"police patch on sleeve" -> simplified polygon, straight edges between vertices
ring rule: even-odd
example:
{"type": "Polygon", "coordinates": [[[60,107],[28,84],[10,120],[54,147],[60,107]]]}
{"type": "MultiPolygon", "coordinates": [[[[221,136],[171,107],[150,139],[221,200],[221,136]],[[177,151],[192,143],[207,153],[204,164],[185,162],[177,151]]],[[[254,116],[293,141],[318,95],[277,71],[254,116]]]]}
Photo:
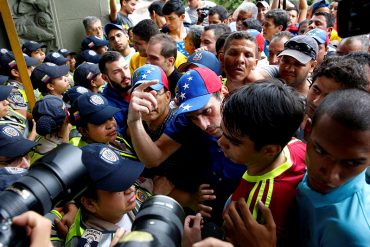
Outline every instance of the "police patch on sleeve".
{"type": "Polygon", "coordinates": [[[10,103],[13,104],[18,107],[27,107],[27,104],[26,104],[24,99],[21,93],[17,90],[12,90],[9,97],[10,103]]]}
{"type": "Polygon", "coordinates": [[[81,245],[78,246],[91,247],[97,247],[102,236],[102,232],[94,229],[86,229],[81,237],[81,245]]]}
{"type": "Polygon", "coordinates": [[[108,148],[104,148],[100,151],[99,156],[100,158],[106,162],[112,164],[117,164],[119,160],[119,158],[117,154],[112,150],[108,148]]]}
{"type": "Polygon", "coordinates": [[[6,135],[12,138],[13,137],[15,137],[20,136],[19,132],[14,128],[9,126],[7,126],[3,128],[2,132],[6,135]]]}

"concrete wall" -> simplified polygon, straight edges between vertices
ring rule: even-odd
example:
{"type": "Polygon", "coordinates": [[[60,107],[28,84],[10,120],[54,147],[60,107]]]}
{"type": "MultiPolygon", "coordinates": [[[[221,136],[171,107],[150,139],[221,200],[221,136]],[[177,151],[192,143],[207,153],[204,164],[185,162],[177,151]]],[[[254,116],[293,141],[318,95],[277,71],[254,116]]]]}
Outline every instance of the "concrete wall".
{"type": "Polygon", "coordinates": [[[53,11],[55,14],[56,21],[57,44],[58,48],[65,48],[74,51],[79,51],[80,47],[81,41],[85,35],[84,28],[82,22],[83,18],[90,15],[99,17],[102,21],[103,25],[108,22],[109,6],[108,1],[106,0],[51,0],[53,11]]]}
{"type": "MultiPolygon", "coordinates": [[[[109,22],[108,16],[109,14],[109,0],[37,0],[34,2],[27,0],[7,0],[13,16],[13,19],[17,29],[21,44],[26,40],[33,40],[48,45],[47,51],[63,48],[78,52],[80,48],[81,41],[85,35],[84,28],[82,22],[83,18],[90,15],[99,17],[102,21],[103,25],[109,22]]],[[[147,8],[153,0],[138,0],[135,12],[130,16],[135,24],[143,19],[149,18],[149,14],[147,8]]],[[[2,20],[0,20],[0,47],[10,48],[3,25],[2,20]]],[[[121,7],[118,5],[118,9],[121,7]]]]}

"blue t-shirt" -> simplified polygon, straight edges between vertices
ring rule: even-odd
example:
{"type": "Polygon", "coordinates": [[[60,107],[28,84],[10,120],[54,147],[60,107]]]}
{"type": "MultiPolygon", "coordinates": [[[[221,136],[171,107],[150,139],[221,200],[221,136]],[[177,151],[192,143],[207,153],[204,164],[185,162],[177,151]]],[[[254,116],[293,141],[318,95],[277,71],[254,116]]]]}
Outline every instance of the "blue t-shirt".
{"type": "Polygon", "coordinates": [[[129,102],[127,101],[123,98],[108,84],[107,84],[102,94],[107,100],[109,105],[120,109],[122,110],[116,113],[115,113],[114,117],[117,123],[118,128],[118,132],[123,136],[126,136],[127,124],[127,118],[128,112],[129,102]]]}
{"type": "Polygon", "coordinates": [[[349,247],[370,246],[370,185],[366,183],[365,178],[365,171],[338,188],[326,194],[322,194],[315,191],[310,188],[307,181],[307,174],[298,187],[298,193],[296,197],[299,223],[299,238],[301,242],[300,246],[349,247]]]}
{"type": "Polygon", "coordinates": [[[216,200],[207,202],[207,204],[213,208],[212,213],[212,220],[216,223],[222,223],[222,213],[224,204],[231,193],[235,191],[240,182],[242,176],[247,168],[245,165],[236,164],[226,157],[217,143],[217,139],[207,134],[192,123],[184,114],[180,114],[171,121],[166,127],[164,133],[177,142],[185,145],[185,143],[195,145],[208,159],[209,164],[199,164],[203,167],[207,168],[205,181],[210,184],[216,195],[216,200]]]}

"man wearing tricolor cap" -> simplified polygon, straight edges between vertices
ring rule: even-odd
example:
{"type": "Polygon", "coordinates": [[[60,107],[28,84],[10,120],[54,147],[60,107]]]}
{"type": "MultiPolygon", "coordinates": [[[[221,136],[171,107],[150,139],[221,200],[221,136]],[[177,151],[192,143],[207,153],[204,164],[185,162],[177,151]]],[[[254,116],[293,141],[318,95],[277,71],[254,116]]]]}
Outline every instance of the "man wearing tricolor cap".
{"type": "MultiPolygon", "coordinates": [[[[154,143],[145,132],[142,123],[142,114],[148,113],[155,109],[158,103],[152,92],[147,92],[147,88],[157,82],[144,82],[133,91],[129,107],[128,124],[134,148],[139,158],[147,168],[156,167],[181,147],[187,144],[200,151],[202,160],[198,164],[198,168],[194,170],[194,174],[203,170],[203,183],[199,188],[199,192],[182,201],[182,205],[190,205],[202,212],[204,216],[208,217],[217,224],[221,224],[221,217],[223,206],[228,196],[235,190],[246,167],[237,165],[227,158],[220,152],[217,141],[223,133],[220,128],[221,120],[220,106],[226,91],[222,85],[220,79],[214,72],[207,68],[195,68],[185,73],[178,82],[176,98],[179,106],[176,117],[166,126],[164,132],[154,143]]],[[[194,155],[194,152],[187,155],[194,155]]]]}

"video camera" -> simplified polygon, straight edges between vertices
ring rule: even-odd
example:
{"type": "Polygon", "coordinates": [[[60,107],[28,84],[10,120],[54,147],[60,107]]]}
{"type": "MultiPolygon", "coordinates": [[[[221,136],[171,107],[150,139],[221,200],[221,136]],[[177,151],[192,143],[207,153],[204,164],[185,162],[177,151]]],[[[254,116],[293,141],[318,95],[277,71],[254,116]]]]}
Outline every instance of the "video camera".
{"type": "Polygon", "coordinates": [[[370,2],[367,0],[339,0],[338,3],[337,21],[338,23],[338,33],[340,37],[344,38],[346,37],[358,35],[370,33],[370,25],[367,24],[367,16],[370,11],[370,2]]]}
{"type": "MultiPolygon", "coordinates": [[[[57,206],[61,206],[80,195],[88,186],[90,181],[87,170],[83,164],[81,159],[83,151],[79,148],[69,144],[62,144],[37,161],[30,169],[28,173],[13,184],[4,191],[0,193],[0,246],[4,247],[11,246],[29,246],[29,240],[24,229],[18,227],[12,226],[12,218],[27,211],[32,210],[44,215],[57,206]]],[[[143,246],[163,246],[170,247],[180,246],[182,237],[185,214],[182,207],[172,198],[165,196],[153,196],[143,203],[137,215],[132,227],[132,232],[126,236],[118,246],[120,247],[143,246]]]]}

